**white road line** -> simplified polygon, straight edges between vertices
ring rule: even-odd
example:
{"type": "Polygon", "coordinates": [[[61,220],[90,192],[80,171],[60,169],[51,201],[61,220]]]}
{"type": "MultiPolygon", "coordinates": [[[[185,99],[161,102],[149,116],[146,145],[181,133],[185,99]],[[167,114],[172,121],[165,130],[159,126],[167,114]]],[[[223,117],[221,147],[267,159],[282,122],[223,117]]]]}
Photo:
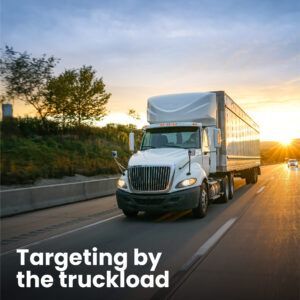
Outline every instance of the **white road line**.
{"type": "Polygon", "coordinates": [[[209,251],[221,238],[228,230],[234,223],[237,219],[238,218],[231,218],[224,224],[206,241],[194,254],[181,268],[180,271],[185,271],[189,269],[191,265],[195,263],[198,259],[209,251]]]}
{"type": "Polygon", "coordinates": [[[263,186],[255,193],[257,194],[261,193],[265,188],[265,186],[263,186]]]}
{"type": "Polygon", "coordinates": [[[75,232],[89,228],[109,221],[117,218],[123,216],[123,214],[119,214],[119,215],[114,216],[107,219],[101,220],[97,222],[86,225],[82,227],[77,228],[63,233],[52,236],[48,238],[44,239],[34,242],[18,247],[15,249],[2,253],[1,254],[0,256],[2,256],[13,253],[14,252],[18,249],[31,248],[29,247],[35,246],[44,242],[61,237],[75,232]]]}

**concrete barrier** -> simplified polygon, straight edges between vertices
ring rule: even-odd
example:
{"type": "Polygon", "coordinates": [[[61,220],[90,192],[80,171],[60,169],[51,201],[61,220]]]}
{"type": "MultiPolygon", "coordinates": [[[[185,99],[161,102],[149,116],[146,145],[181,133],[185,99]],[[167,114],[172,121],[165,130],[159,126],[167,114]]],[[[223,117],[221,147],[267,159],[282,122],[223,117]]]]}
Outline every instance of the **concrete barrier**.
{"type": "Polygon", "coordinates": [[[71,203],[114,194],[116,190],[116,182],[118,177],[111,178],[70,183],[42,186],[25,188],[6,190],[0,192],[1,200],[1,209],[0,216],[3,217],[25,212],[71,203]]]}

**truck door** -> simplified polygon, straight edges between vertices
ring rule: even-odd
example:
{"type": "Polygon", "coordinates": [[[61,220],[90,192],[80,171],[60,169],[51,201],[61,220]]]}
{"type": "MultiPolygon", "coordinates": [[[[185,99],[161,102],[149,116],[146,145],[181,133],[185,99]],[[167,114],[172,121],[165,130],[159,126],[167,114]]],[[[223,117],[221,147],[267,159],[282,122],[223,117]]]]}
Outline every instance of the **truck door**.
{"type": "Polygon", "coordinates": [[[204,128],[202,131],[202,166],[207,175],[208,176],[210,168],[210,156],[209,141],[208,137],[207,132],[204,128]]]}

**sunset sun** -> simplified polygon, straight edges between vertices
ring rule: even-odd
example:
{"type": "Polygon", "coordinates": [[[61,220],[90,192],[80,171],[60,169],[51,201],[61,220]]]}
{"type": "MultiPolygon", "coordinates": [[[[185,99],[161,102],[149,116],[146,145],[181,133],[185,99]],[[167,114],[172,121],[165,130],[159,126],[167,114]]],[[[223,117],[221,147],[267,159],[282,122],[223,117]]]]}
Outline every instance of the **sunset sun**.
{"type": "Polygon", "coordinates": [[[286,137],[281,137],[279,140],[280,143],[284,146],[289,146],[291,144],[292,140],[292,138],[286,137]]]}

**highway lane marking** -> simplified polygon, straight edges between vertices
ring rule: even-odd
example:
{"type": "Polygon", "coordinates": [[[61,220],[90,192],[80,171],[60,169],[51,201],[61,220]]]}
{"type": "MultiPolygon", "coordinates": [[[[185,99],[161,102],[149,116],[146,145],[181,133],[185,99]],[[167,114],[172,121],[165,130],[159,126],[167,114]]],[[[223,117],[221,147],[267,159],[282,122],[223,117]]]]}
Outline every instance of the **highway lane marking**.
{"type": "Polygon", "coordinates": [[[261,193],[265,188],[265,186],[263,186],[255,193],[257,194],[261,193]]]}
{"type": "Polygon", "coordinates": [[[210,250],[221,238],[229,229],[235,222],[238,218],[231,218],[225,223],[207,240],[193,255],[181,268],[180,271],[187,271],[193,264],[210,250]]]}
{"type": "Polygon", "coordinates": [[[78,228],[52,236],[48,238],[44,239],[34,242],[24,245],[0,254],[0,256],[2,256],[13,253],[18,249],[30,248],[30,247],[38,245],[44,242],[58,238],[75,232],[82,230],[101,224],[120,217],[125,215],[121,214],[120,214],[103,220],[98,221],[94,223],[89,224],[78,228]]]}
{"type": "Polygon", "coordinates": [[[170,280],[170,286],[168,290],[164,289],[158,290],[151,298],[151,300],[172,299],[172,297],[176,291],[181,285],[183,281],[186,277],[190,268],[204,257],[220,240],[227,231],[228,231],[238,218],[239,217],[235,217],[230,219],[219,228],[193,255],[179,270],[170,280]]]}

